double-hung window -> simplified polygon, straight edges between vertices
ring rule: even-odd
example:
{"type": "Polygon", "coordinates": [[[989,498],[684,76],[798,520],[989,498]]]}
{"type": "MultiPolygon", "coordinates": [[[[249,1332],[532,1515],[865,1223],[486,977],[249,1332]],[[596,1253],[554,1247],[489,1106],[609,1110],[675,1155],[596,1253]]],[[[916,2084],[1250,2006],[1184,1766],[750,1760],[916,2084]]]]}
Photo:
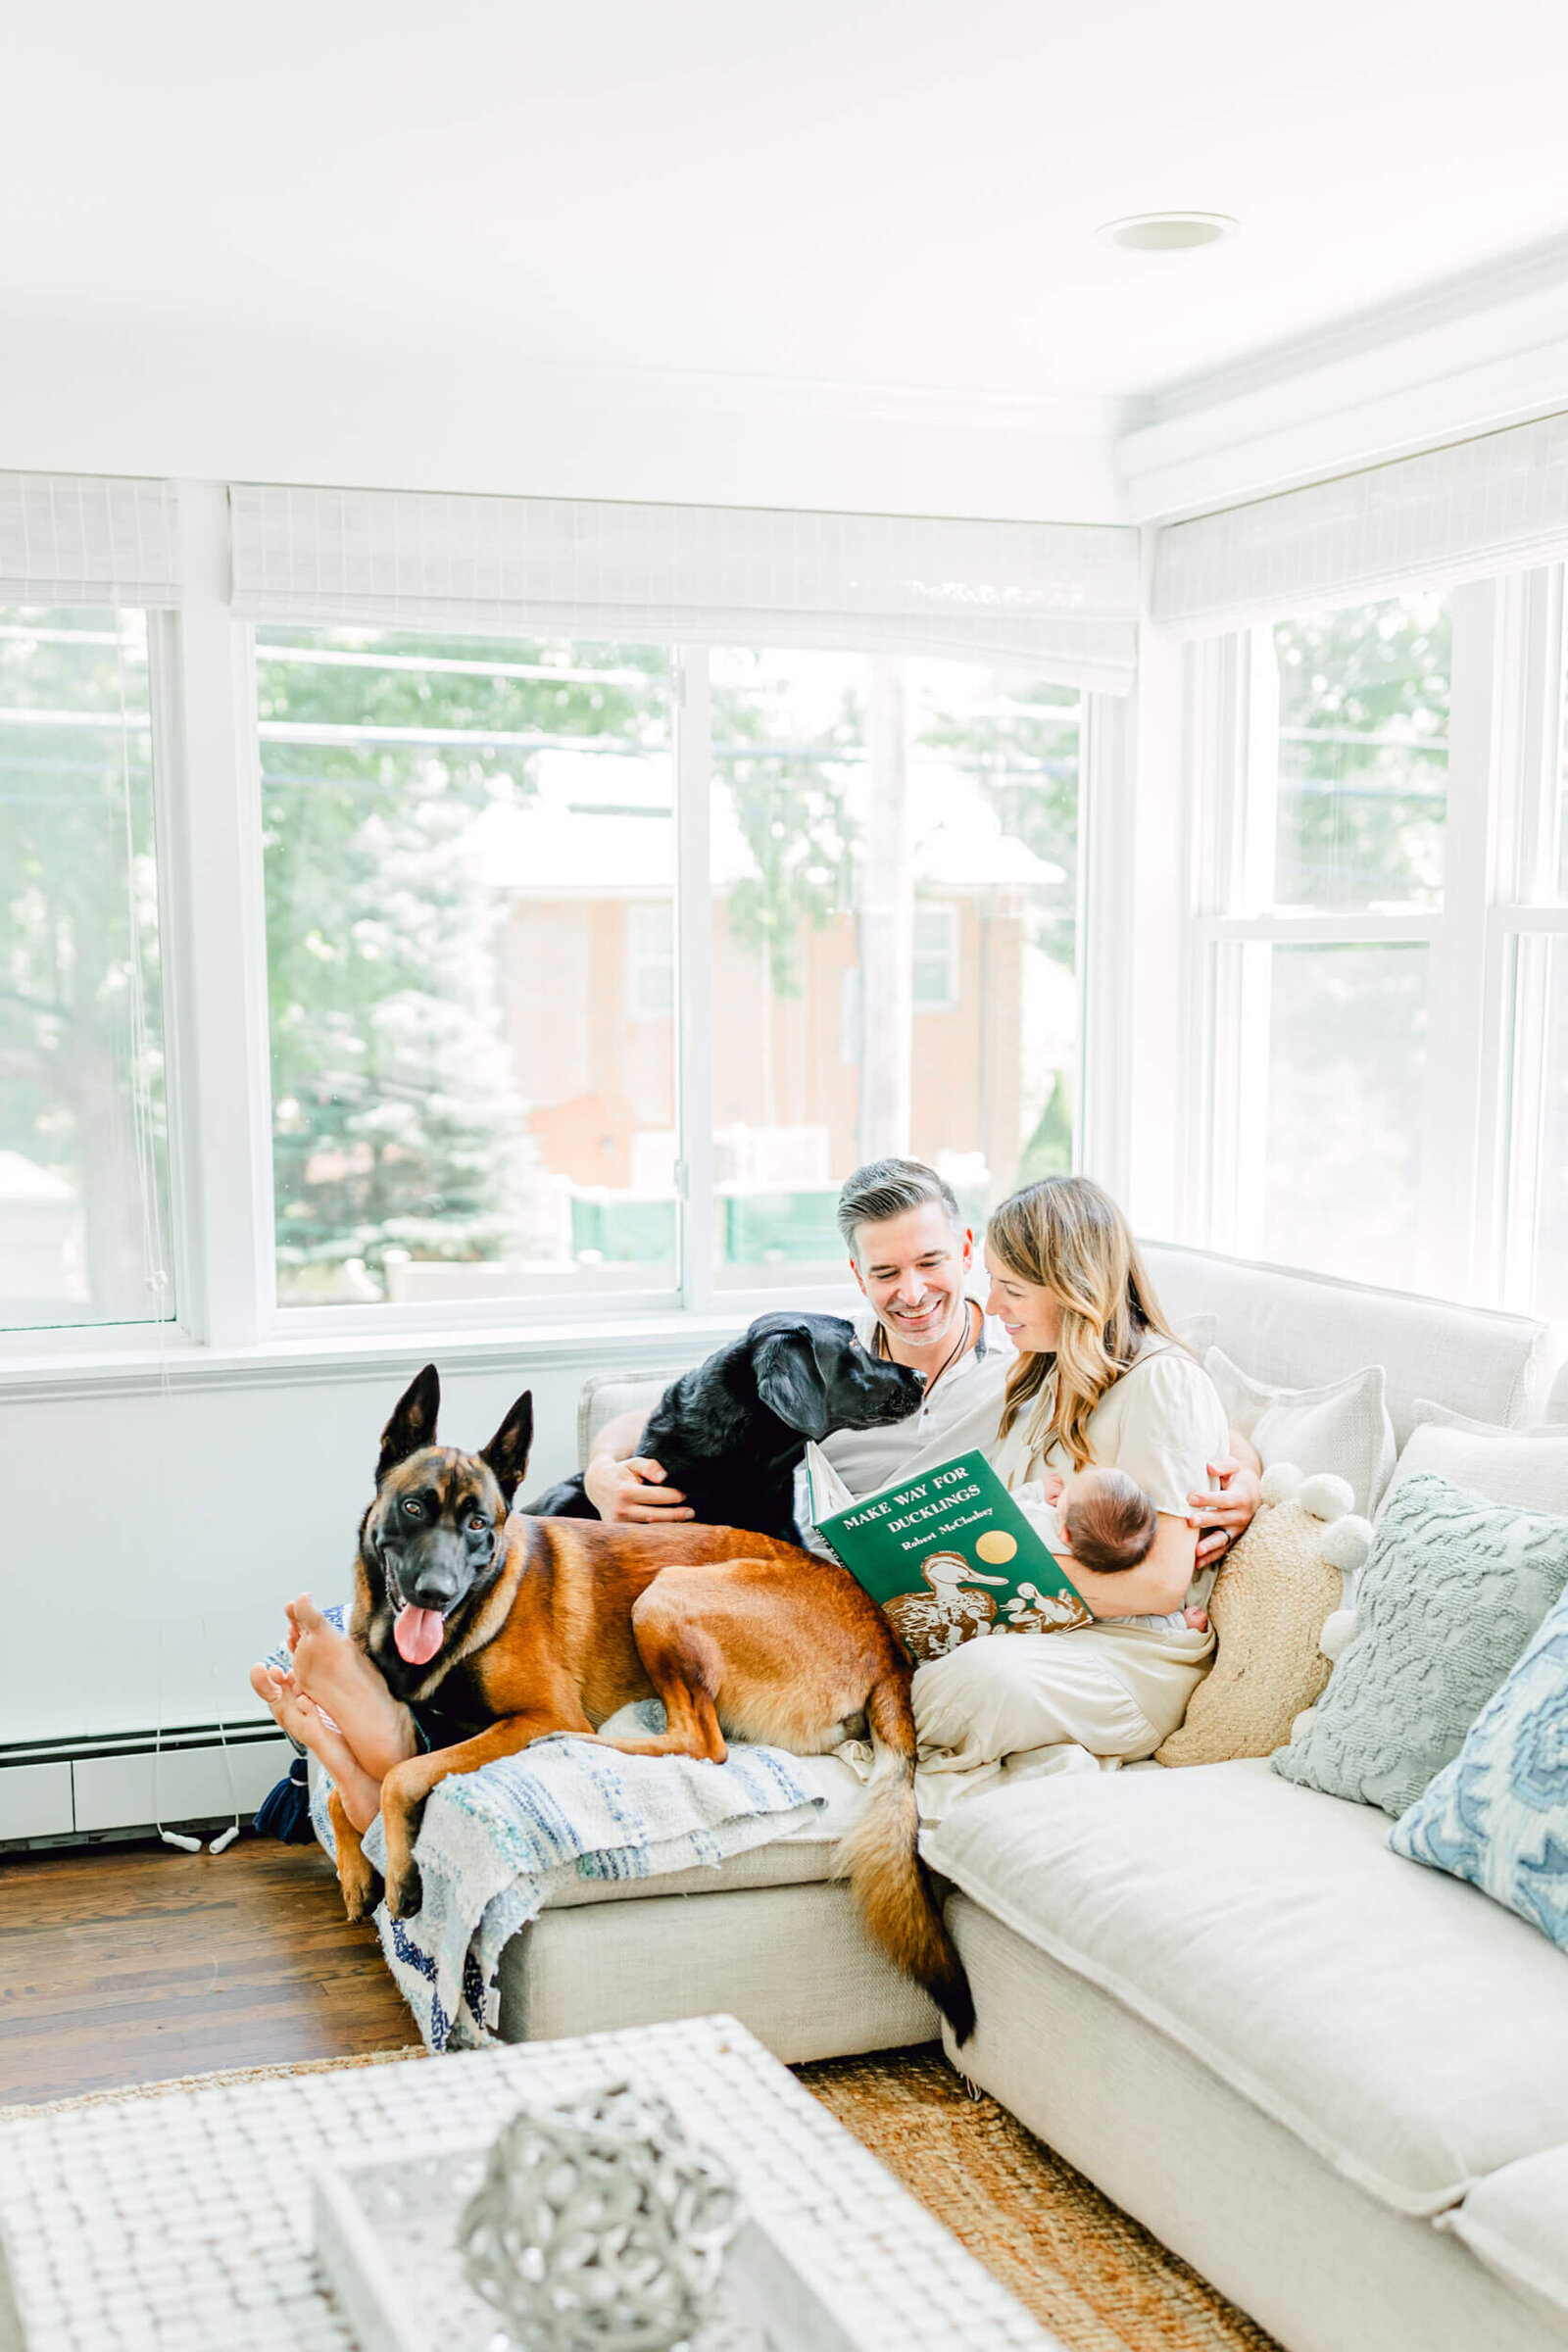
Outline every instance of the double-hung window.
{"type": "Polygon", "coordinates": [[[1228,699],[1230,758],[1193,779],[1198,996],[1192,1011],[1208,1129],[1202,1139],[1208,1235],[1220,1248],[1323,1271],[1416,1287],[1423,1281],[1433,1141],[1427,1099],[1442,1048],[1432,1031],[1434,943],[1442,936],[1445,898],[1453,617],[1447,598],[1415,594],[1262,624],[1234,638],[1196,666],[1201,689],[1228,699]]]}
{"type": "Polygon", "coordinates": [[[160,483],[0,474],[0,1329],[19,1349],[46,1346],[47,1331],[165,1326],[177,1316],[176,1185],[169,1122],[173,1086],[165,1037],[166,761],[160,729],[159,663],[169,644],[163,610],[179,602],[172,498],[160,483]]]}
{"type": "Polygon", "coordinates": [[[0,607],[0,1328],[156,1323],[172,1317],[157,857],[146,613],[128,610],[0,607]]]}
{"type": "Polygon", "coordinates": [[[1186,638],[1182,983],[1181,1238],[1319,1270],[1513,1308],[1568,1323],[1568,710],[1564,661],[1564,556],[1568,551],[1568,417],[1555,416],[1172,526],[1155,534],[1151,598],[1156,623],[1186,638]]]}

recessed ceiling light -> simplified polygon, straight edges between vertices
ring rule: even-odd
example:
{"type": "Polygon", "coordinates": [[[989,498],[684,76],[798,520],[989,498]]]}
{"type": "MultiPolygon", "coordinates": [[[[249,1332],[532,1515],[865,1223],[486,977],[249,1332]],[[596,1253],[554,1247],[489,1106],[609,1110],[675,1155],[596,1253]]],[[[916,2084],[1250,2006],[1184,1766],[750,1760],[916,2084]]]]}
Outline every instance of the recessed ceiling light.
{"type": "Polygon", "coordinates": [[[1095,233],[1100,241],[1126,249],[1145,252],[1175,252],[1206,246],[1236,233],[1239,224],[1233,217],[1203,212],[1157,212],[1122,218],[1101,225],[1095,233]]]}

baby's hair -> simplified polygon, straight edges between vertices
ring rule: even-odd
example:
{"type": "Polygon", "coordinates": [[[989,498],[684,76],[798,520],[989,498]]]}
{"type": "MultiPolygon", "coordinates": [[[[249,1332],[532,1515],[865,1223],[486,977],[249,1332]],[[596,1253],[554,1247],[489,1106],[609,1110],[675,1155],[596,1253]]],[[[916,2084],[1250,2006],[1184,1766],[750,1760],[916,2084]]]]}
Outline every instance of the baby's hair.
{"type": "Polygon", "coordinates": [[[1157,1528],[1157,1512],[1151,1498],[1128,1473],[1116,1469],[1095,1467],[1080,1473],[1062,1511],[1062,1523],[1074,1559],[1095,1573],[1109,1574],[1137,1567],[1151,1553],[1157,1528]]]}

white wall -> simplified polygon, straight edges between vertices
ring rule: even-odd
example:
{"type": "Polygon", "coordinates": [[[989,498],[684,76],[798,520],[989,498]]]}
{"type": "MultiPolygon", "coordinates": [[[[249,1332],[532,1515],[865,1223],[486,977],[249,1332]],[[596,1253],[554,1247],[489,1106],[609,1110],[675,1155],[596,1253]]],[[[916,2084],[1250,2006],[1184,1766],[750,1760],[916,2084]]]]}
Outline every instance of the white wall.
{"type": "MultiPolygon", "coordinates": [[[[283,1635],[282,1601],[304,1588],[321,1601],[350,1598],[358,1520],[371,1495],[379,1434],[406,1379],[422,1359],[411,1340],[406,1369],[374,1368],[358,1377],[308,1378],[0,1402],[0,1468],[7,1495],[3,1601],[8,1633],[0,1744],[260,1716],[246,1669],[283,1635]]],[[[575,1467],[575,1411],[583,1367],[529,1371],[526,1347],[518,1347],[516,1368],[445,1376],[441,1434],[473,1448],[491,1437],[516,1394],[533,1389],[537,1435],[525,1494],[575,1467]]],[[[644,1361],[667,1365],[680,1350],[651,1346],[644,1361]]]]}

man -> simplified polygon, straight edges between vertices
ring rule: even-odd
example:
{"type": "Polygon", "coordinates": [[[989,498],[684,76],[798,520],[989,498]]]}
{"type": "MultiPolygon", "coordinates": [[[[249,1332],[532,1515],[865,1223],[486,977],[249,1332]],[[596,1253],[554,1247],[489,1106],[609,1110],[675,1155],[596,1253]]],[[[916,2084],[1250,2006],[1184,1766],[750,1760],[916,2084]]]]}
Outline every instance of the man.
{"type": "MultiPolygon", "coordinates": [[[[831,1433],[821,1450],[857,1497],[995,1441],[1012,1351],[1000,1323],[988,1319],[969,1290],[976,1245],[952,1189],[934,1170],[913,1160],[891,1158],[869,1163],[847,1179],[836,1214],[857,1283],[868,1304],[857,1323],[862,1346],[925,1375],[926,1391],[916,1414],[883,1429],[831,1433]]],[[[583,1480],[589,1498],[606,1521],[667,1524],[694,1517],[681,1493],[668,1485],[660,1463],[634,1453],[644,1417],[629,1412],[609,1423],[601,1434],[583,1480]]],[[[1200,1531],[1196,1564],[1210,1565],[1247,1527],[1259,1502],[1257,1456],[1233,1431],[1230,1454],[1208,1465],[1220,1492],[1190,1494],[1191,1523],[1200,1531]]],[[[804,1534],[809,1535],[804,1471],[797,1484],[797,1516],[804,1534]]]]}

